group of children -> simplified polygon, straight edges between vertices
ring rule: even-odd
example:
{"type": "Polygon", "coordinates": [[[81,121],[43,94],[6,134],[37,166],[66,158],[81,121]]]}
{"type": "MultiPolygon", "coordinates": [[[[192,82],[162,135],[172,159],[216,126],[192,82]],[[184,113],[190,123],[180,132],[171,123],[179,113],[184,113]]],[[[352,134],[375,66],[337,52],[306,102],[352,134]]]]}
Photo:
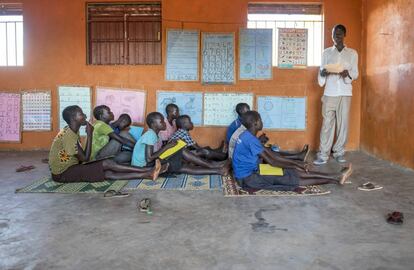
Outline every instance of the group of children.
{"type": "Polygon", "coordinates": [[[264,133],[257,137],[258,132],[262,130],[263,124],[259,113],[251,110],[248,104],[240,103],[235,107],[238,117],[228,128],[225,140],[220,147],[214,149],[207,146],[201,146],[191,137],[190,132],[194,127],[189,115],[180,115],[178,106],[174,104],[166,105],[166,118],[160,112],[152,112],[147,115],[146,122],[148,129],[142,136],[134,138],[128,130],[131,124],[131,119],[129,115],[125,114],[120,115],[118,119],[114,121],[114,115],[108,106],[101,105],[94,108],[93,113],[96,120],[92,126],[79,106],[70,106],[64,109],[62,115],[68,125],[60,131],[53,141],[49,156],[49,164],[53,180],[60,182],[96,182],[106,180],[146,178],[156,180],[160,174],[213,174],[228,175],[232,169],[234,177],[242,188],[302,191],[301,186],[334,183],[343,184],[352,171],[351,165],[342,169],[339,174],[331,174],[323,173],[312,170],[306,160],[310,149],[306,144],[302,151],[295,153],[275,151],[265,145],[269,140],[264,133]],[[265,163],[283,168],[283,175],[261,175],[259,168],[260,163],[265,163]],[[79,128],[86,125],[87,138],[83,148],[80,142],[79,128]],[[177,147],[179,141],[184,147],[177,147]]]}

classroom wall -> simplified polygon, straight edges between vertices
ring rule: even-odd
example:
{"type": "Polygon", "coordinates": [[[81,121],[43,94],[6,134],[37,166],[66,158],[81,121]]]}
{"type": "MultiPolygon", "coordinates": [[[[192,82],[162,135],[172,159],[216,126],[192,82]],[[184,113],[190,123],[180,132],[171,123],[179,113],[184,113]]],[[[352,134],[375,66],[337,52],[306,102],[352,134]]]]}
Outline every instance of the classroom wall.
{"type": "Polygon", "coordinates": [[[414,7],[414,1],[406,0],[366,0],[364,4],[364,28],[365,36],[364,49],[366,57],[364,66],[366,66],[362,82],[364,91],[362,98],[361,148],[381,158],[389,160],[407,167],[414,168],[414,141],[412,137],[414,133],[414,94],[413,90],[414,80],[414,54],[413,50],[414,38],[413,28],[414,18],[412,14],[414,7]]]}
{"type": "MultiPolygon", "coordinates": [[[[317,148],[319,143],[319,133],[321,122],[321,97],[324,90],[317,85],[317,66],[301,70],[289,70],[273,69],[273,80],[263,81],[242,81],[230,86],[217,85],[213,86],[204,86],[199,83],[168,82],[164,80],[164,65],[138,66],[86,66],[86,49],[85,0],[25,0],[24,5],[24,32],[25,46],[24,51],[25,63],[24,67],[0,67],[0,90],[16,91],[26,89],[52,89],[53,107],[53,132],[23,132],[21,144],[0,144],[0,150],[14,149],[21,150],[48,149],[58,129],[57,85],[81,85],[119,87],[142,89],[147,90],[147,113],[156,109],[156,90],[190,90],[220,92],[226,91],[253,92],[258,95],[293,96],[306,96],[308,100],[307,121],[307,130],[299,132],[265,132],[284,149],[297,149],[310,142],[312,148],[317,148]]],[[[237,32],[240,27],[246,27],[248,0],[191,0],[163,0],[162,4],[163,30],[163,63],[165,63],[165,28],[175,28],[198,29],[202,31],[221,32],[237,32]],[[175,22],[170,20],[184,21],[175,22]]],[[[361,0],[338,1],[334,0],[324,0],[325,46],[332,46],[330,31],[337,22],[348,26],[347,45],[360,51],[361,47],[361,0]]],[[[359,78],[354,84],[354,95],[352,103],[348,149],[355,150],[359,148],[360,123],[361,81],[359,78]]],[[[225,128],[209,128],[197,127],[193,134],[200,144],[216,146],[224,138],[225,128]]],[[[282,0],[281,2],[299,2],[282,0]]],[[[238,43],[236,38],[236,49],[238,43]]]]}

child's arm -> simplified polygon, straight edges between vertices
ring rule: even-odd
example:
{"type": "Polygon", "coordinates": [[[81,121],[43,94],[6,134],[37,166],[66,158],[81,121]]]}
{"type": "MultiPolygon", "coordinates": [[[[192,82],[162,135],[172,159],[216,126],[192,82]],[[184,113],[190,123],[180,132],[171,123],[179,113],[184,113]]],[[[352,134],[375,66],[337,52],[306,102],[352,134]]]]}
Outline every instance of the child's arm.
{"type": "Polygon", "coordinates": [[[145,145],[145,155],[146,161],[147,163],[151,162],[155,160],[165,151],[173,147],[177,144],[177,141],[171,141],[165,145],[158,151],[154,153],[153,151],[154,147],[153,145],[145,145]]]}
{"type": "Polygon", "coordinates": [[[285,168],[297,169],[298,168],[307,171],[308,167],[309,166],[305,163],[298,161],[287,159],[285,158],[272,155],[268,152],[272,150],[270,150],[266,148],[264,148],[264,150],[260,155],[261,158],[267,163],[273,166],[285,168]]]}
{"type": "Polygon", "coordinates": [[[87,122],[86,129],[87,136],[86,147],[85,152],[82,148],[79,142],[77,144],[77,151],[78,149],[76,156],[80,162],[85,162],[89,161],[91,154],[92,147],[93,127],[89,122],[87,122]]]}
{"type": "Polygon", "coordinates": [[[134,148],[135,144],[134,142],[126,138],[119,135],[114,132],[111,133],[107,135],[111,138],[119,142],[123,145],[126,145],[131,148],[134,148]]]}

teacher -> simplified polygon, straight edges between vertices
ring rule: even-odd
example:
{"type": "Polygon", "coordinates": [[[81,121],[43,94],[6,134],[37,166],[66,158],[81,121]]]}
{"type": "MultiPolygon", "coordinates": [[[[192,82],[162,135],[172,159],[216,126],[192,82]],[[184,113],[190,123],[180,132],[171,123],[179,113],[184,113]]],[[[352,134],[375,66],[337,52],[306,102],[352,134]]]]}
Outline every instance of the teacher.
{"type": "Polygon", "coordinates": [[[358,55],[356,51],[344,45],[344,39],[346,35],[346,29],[344,25],[338,24],[333,27],[332,34],[333,46],[324,50],[322,57],[322,62],[318,76],[318,82],[321,87],[325,86],[324,93],[322,100],[322,111],[323,121],[320,134],[320,144],[317,158],[314,162],[315,165],[319,165],[326,164],[329,158],[332,149],[334,158],[340,163],[345,163],[345,146],[347,142],[349,115],[352,93],[352,82],[358,78],[358,55]],[[332,148],[335,132],[335,124],[336,126],[336,142],[332,148]]]}

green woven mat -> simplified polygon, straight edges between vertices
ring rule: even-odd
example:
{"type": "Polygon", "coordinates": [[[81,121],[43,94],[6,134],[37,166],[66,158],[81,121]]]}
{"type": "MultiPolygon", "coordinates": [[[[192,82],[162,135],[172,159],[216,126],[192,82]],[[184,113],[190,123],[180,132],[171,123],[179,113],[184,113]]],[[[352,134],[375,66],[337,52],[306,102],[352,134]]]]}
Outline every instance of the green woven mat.
{"type": "Polygon", "coordinates": [[[90,183],[86,182],[68,183],[62,183],[56,182],[50,179],[50,177],[45,177],[23,188],[17,189],[15,193],[103,193],[109,190],[113,190],[118,191],[122,189],[128,182],[127,180],[107,181],[90,183]]]}

